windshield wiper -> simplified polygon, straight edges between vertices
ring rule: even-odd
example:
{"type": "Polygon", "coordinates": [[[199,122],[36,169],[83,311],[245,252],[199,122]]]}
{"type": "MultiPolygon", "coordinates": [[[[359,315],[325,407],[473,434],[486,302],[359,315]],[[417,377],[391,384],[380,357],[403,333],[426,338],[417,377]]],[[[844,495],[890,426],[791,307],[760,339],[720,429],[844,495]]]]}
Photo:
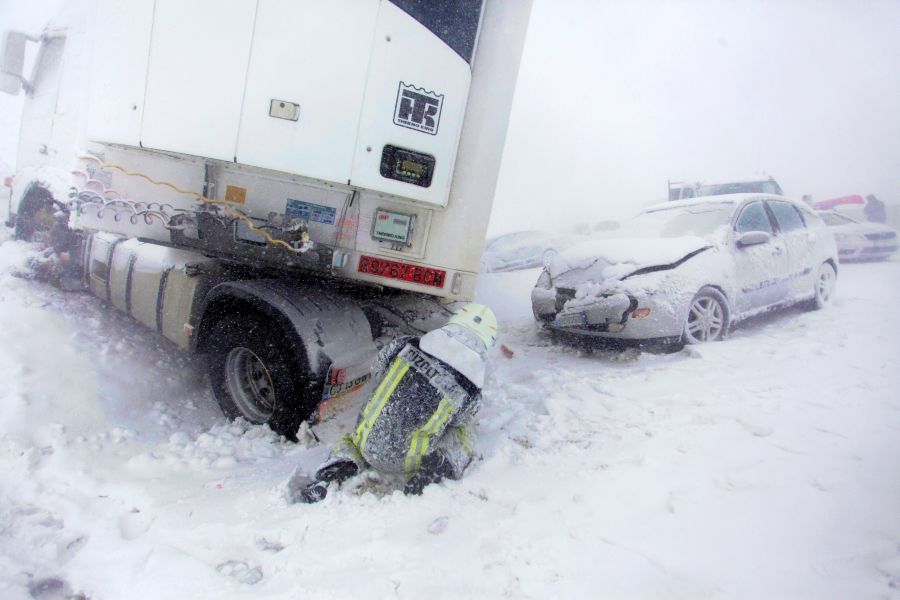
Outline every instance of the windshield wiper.
{"type": "Polygon", "coordinates": [[[677,261],[668,264],[643,267],[621,278],[621,282],[633,276],[645,274],[654,272],[674,269],[693,257],[713,247],[714,246],[708,245],[691,252],[686,255],[677,261]]]}

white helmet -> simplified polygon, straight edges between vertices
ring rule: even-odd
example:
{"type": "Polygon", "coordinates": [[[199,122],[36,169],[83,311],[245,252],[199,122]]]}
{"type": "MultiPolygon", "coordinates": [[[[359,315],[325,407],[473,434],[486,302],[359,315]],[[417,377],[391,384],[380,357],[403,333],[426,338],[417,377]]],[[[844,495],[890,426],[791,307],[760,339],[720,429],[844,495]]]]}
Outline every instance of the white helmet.
{"type": "Polygon", "coordinates": [[[496,342],[497,321],[493,313],[487,306],[476,304],[468,304],[460,309],[445,326],[425,334],[420,340],[419,346],[421,350],[453,368],[468,379],[479,388],[483,387],[487,352],[496,342]]]}

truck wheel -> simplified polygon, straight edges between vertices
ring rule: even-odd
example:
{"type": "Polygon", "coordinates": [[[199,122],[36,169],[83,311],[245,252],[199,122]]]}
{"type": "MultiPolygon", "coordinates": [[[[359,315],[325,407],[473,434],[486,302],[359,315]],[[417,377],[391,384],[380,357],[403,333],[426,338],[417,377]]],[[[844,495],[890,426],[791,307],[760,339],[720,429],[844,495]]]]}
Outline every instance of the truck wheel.
{"type": "Polygon", "coordinates": [[[292,346],[276,328],[257,317],[242,315],[235,315],[219,319],[209,331],[210,338],[208,364],[212,392],[223,412],[230,418],[241,417],[254,424],[267,424],[275,432],[293,440],[300,424],[313,411],[307,399],[304,374],[300,368],[292,346]]]}
{"type": "Polygon", "coordinates": [[[55,207],[52,197],[48,191],[38,188],[30,192],[21,203],[16,220],[15,239],[31,242],[49,243],[51,233],[55,223],[55,207]]]}

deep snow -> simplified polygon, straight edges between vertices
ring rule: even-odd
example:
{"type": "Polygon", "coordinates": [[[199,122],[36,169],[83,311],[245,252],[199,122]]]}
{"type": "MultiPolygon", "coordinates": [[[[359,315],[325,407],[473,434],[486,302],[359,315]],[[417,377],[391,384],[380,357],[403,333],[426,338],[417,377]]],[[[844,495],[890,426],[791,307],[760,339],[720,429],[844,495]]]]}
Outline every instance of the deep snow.
{"type": "Polygon", "coordinates": [[[323,443],[288,444],[261,427],[225,422],[205,387],[202,360],[186,357],[160,337],[84,295],[65,293],[15,275],[33,249],[9,240],[0,246],[0,467],[0,598],[51,598],[50,592],[82,593],[93,600],[187,598],[900,598],[900,348],[897,341],[900,261],[843,266],[835,306],[816,313],[795,309],[746,322],[728,341],[670,355],[604,351],[589,353],[549,343],[531,323],[529,295],[537,270],[483,276],[478,299],[493,305],[503,321],[500,339],[514,354],[492,353],[477,446],[482,458],[463,480],[429,487],[420,498],[390,492],[377,478],[360,476],[316,506],[287,504],[285,482],[297,466],[311,470],[355,417],[353,408],[315,429],[323,443]]]}

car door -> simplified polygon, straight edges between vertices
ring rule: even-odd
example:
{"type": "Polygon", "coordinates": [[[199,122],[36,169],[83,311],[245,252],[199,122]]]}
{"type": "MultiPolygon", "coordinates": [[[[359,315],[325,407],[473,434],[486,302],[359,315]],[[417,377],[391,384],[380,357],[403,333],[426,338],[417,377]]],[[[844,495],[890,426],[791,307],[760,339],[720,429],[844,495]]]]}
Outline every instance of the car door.
{"type": "Polygon", "coordinates": [[[737,290],[735,302],[738,312],[750,312],[778,302],[783,298],[785,291],[780,283],[784,281],[787,268],[787,258],[784,242],[776,236],[770,215],[761,199],[747,203],[739,211],[734,226],[736,238],[743,233],[754,231],[762,231],[773,237],[766,243],[743,247],[734,243],[733,250],[737,290]]]}
{"type": "Polygon", "coordinates": [[[800,213],[791,203],[784,201],[768,200],[767,204],[774,218],[778,236],[784,241],[787,253],[786,294],[790,298],[806,295],[813,289],[812,257],[813,241],[800,213]]]}

